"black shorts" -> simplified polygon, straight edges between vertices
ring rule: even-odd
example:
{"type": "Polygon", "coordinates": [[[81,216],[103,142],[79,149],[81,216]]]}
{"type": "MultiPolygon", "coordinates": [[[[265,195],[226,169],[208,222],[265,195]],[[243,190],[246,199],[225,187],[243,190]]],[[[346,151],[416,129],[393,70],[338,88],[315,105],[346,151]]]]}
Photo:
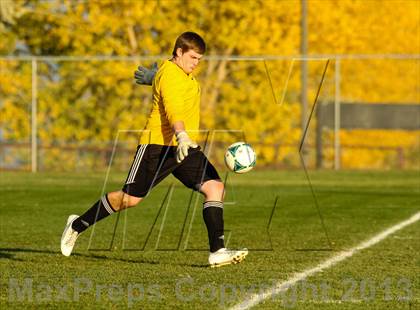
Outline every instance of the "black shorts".
{"type": "Polygon", "coordinates": [[[141,144],[138,147],[126,181],[122,191],[130,195],[137,197],[145,197],[149,191],[171,173],[186,186],[194,190],[199,191],[202,184],[209,180],[221,180],[215,168],[200,149],[200,146],[194,149],[190,148],[188,156],[180,163],[176,163],[176,146],[167,146],[152,144],[141,144]]]}

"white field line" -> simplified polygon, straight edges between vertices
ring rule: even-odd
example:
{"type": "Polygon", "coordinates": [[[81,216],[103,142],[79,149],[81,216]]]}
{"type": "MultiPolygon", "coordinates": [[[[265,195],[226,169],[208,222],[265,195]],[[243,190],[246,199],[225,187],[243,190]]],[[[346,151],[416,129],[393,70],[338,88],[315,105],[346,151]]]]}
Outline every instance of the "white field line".
{"type": "Polygon", "coordinates": [[[298,282],[303,280],[315,274],[323,271],[352,256],[359,251],[366,249],[378,243],[397,231],[420,220],[420,211],[409,218],[387,229],[371,238],[348,250],[337,253],[339,254],[326,260],[315,267],[296,274],[293,277],[286,281],[277,283],[277,285],[271,289],[261,293],[252,295],[247,299],[229,309],[231,310],[248,309],[258,304],[274,295],[274,296],[282,292],[286,291],[298,282]]]}
{"type": "MultiPolygon", "coordinates": [[[[298,303],[306,304],[310,303],[315,304],[342,304],[351,303],[355,304],[366,303],[366,299],[350,299],[346,300],[338,299],[327,299],[325,300],[310,300],[298,301],[298,303]]],[[[403,301],[407,303],[407,304],[412,303],[416,303],[420,302],[420,298],[415,298],[413,297],[406,301],[403,301]]]]}

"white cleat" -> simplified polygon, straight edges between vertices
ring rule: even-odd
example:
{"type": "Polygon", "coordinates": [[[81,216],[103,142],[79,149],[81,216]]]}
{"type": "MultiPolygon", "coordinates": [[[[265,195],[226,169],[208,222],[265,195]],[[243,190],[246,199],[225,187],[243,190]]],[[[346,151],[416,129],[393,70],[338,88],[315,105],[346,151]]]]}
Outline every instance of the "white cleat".
{"type": "Polygon", "coordinates": [[[79,233],[72,228],[72,225],[73,221],[79,217],[78,215],[70,215],[67,220],[67,222],[61,238],[61,251],[64,256],[70,256],[70,253],[71,254],[79,233]]]}
{"type": "Polygon", "coordinates": [[[239,263],[245,259],[245,258],[248,254],[248,250],[245,248],[241,250],[231,250],[226,248],[222,248],[217,251],[213,253],[210,253],[209,258],[209,263],[212,268],[231,264],[235,264],[239,263]]]}

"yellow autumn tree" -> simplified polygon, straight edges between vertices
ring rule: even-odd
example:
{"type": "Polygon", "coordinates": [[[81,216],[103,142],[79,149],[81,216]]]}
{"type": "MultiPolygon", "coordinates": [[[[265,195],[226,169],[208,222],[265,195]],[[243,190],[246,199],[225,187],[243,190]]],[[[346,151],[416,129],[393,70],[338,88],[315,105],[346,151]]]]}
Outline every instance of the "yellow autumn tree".
{"type": "MultiPolygon", "coordinates": [[[[215,139],[227,143],[245,134],[248,141],[255,144],[259,157],[259,165],[287,162],[297,164],[298,157],[296,151],[301,135],[299,61],[275,59],[275,55],[299,55],[300,33],[300,1],[253,0],[231,1],[188,1],[174,0],[152,1],[102,1],[15,1],[25,12],[17,16],[15,25],[0,29],[0,52],[4,55],[75,56],[74,60],[45,58],[38,61],[38,118],[40,124],[38,134],[41,145],[48,146],[56,144],[57,148],[43,151],[45,167],[51,167],[57,160],[60,146],[71,143],[101,146],[114,140],[119,130],[137,130],[143,128],[150,106],[150,88],[136,85],[131,77],[140,60],[82,60],[82,56],[152,57],[140,62],[146,66],[170,56],[174,40],[182,31],[191,30],[202,34],[208,44],[208,51],[197,74],[202,86],[202,129],[217,130],[215,139]],[[263,55],[273,55],[274,57],[257,58],[263,55]],[[273,148],[277,143],[281,149],[273,148]]],[[[357,1],[309,0],[308,5],[309,54],[419,54],[419,1],[357,1]]],[[[341,61],[341,93],[343,101],[418,103],[419,62],[417,58],[412,60],[368,59],[341,61]]],[[[1,114],[0,125],[4,139],[19,140],[29,138],[30,64],[26,61],[13,61],[2,59],[0,63],[2,69],[0,78],[1,114]]],[[[381,144],[395,141],[395,136],[404,136],[404,147],[414,149],[416,133],[375,131],[369,133],[341,131],[343,144],[358,144],[362,138],[367,145],[378,146],[377,134],[383,137],[381,144]]],[[[386,151],[378,151],[372,156],[364,156],[343,154],[344,167],[361,167],[386,166],[389,155],[386,151]]],[[[309,103],[313,102],[325,61],[309,62],[309,103]]],[[[330,63],[320,100],[331,101],[334,97],[334,62],[330,63]]],[[[69,153],[68,163],[77,162],[77,156],[69,153]]],[[[307,144],[314,145],[313,126],[307,144]]]]}

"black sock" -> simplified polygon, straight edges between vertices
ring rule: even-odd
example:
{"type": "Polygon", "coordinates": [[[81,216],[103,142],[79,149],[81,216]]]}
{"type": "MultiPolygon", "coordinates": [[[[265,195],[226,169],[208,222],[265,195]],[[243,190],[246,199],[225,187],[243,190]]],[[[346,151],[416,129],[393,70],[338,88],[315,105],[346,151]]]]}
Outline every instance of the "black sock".
{"type": "Polygon", "coordinates": [[[208,235],[210,248],[210,252],[215,252],[221,248],[224,248],[224,232],[223,209],[223,202],[219,201],[206,201],[203,206],[203,217],[208,231],[208,235]]]}
{"type": "Polygon", "coordinates": [[[94,205],[72,223],[72,228],[79,233],[83,232],[85,230],[90,226],[94,224],[100,220],[106,217],[115,212],[108,200],[107,195],[104,195],[101,199],[97,201],[94,205]]]}

